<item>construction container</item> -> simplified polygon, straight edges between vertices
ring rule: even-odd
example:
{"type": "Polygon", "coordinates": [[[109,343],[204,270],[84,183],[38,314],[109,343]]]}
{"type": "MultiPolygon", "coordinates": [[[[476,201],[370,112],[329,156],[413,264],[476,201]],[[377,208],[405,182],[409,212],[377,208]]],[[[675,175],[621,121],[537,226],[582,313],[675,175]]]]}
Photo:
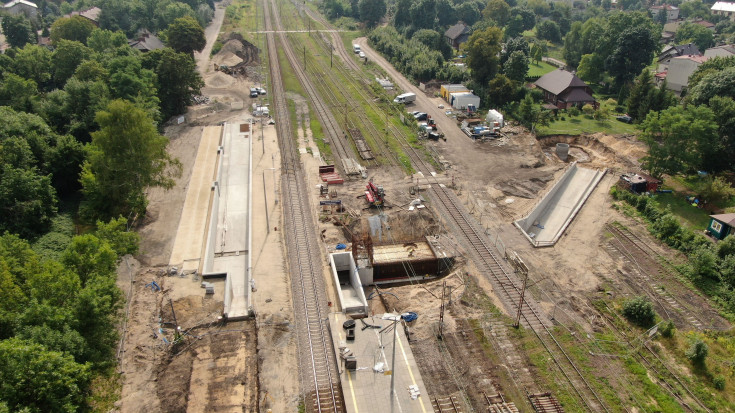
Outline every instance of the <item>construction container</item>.
{"type": "Polygon", "coordinates": [[[468,92],[471,91],[461,84],[446,84],[441,86],[440,93],[443,98],[449,102],[450,96],[451,93],[468,92]]]}
{"type": "Polygon", "coordinates": [[[462,93],[451,93],[449,102],[454,109],[461,110],[466,110],[469,106],[473,106],[476,108],[480,106],[480,97],[468,92],[462,93]]]}

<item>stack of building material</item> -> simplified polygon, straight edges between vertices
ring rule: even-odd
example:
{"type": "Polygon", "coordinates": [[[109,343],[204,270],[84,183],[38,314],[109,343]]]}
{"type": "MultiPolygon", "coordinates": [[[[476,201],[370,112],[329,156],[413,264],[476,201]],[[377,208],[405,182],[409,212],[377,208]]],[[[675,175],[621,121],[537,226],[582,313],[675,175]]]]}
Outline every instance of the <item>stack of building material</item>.
{"type": "Polygon", "coordinates": [[[344,179],[340,177],[339,173],[336,173],[334,165],[319,166],[319,174],[322,181],[328,184],[344,184],[344,179]]]}

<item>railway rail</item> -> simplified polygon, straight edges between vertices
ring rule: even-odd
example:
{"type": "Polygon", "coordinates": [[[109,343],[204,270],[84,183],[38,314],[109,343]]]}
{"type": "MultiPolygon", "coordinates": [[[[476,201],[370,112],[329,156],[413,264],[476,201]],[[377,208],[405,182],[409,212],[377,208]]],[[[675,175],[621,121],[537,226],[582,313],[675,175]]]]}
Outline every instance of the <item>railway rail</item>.
{"type": "Polygon", "coordinates": [[[327,313],[321,261],[314,236],[315,230],[298,150],[294,142],[277,51],[277,44],[271,21],[270,6],[276,7],[273,3],[264,1],[264,12],[269,60],[274,111],[282,160],[282,185],[284,217],[294,304],[299,337],[300,367],[303,391],[311,396],[311,405],[307,404],[311,411],[341,413],[345,411],[344,402],[329,325],[326,321],[327,313]]]}
{"type": "MultiPolygon", "coordinates": [[[[650,291],[654,298],[664,310],[667,316],[671,317],[670,310],[680,314],[686,323],[699,330],[717,328],[713,323],[713,319],[707,321],[696,313],[703,309],[695,311],[691,309],[689,304],[678,298],[660,286],[658,282],[665,278],[668,283],[677,283],[670,269],[661,264],[662,257],[657,253],[646,243],[633,233],[616,225],[608,223],[605,228],[614,236],[614,247],[628,259],[638,266],[640,276],[650,291]]],[[[717,314],[712,314],[714,318],[717,314]]]]}

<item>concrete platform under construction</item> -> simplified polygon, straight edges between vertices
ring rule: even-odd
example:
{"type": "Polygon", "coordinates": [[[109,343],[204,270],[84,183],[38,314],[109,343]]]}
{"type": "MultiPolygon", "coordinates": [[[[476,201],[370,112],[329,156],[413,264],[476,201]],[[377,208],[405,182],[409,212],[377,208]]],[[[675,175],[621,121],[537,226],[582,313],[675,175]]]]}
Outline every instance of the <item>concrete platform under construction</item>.
{"type": "Polygon", "coordinates": [[[400,321],[397,332],[395,370],[395,397],[390,397],[391,375],[384,373],[390,370],[393,361],[392,354],[394,333],[392,327],[393,321],[376,316],[363,319],[367,324],[381,327],[363,329],[363,323],[356,319],[355,339],[347,341],[343,323],[350,318],[340,313],[334,313],[329,317],[339,368],[346,409],[347,413],[376,412],[430,413],[434,411],[400,321]],[[348,371],[345,367],[345,361],[340,358],[340,347],[349,349],[356,359],[357,369],[348,371]],[[382,361],[385,372],[374,372],[374,366],[382,361]],[[418,396],[413,399],[409,386],[418,389],[418,396]]]}
{"type": "Polygon", "coordinates": [[[607,170],[595,170],[578,167],[575,162],[569,166],[562,176],[531,212],[525,217],[518,220],[514,223],[535,247],[553,246],[581,208],[586,200],[603,177],[607,170]]]}
{"type": "Polygon", "coordinates": [[[215,200],[212,204],[212,212],[210,226],[216,225],[216,229],[210,236],[207,249],[205,263],[212,258],[211,268],[204,268],[204,274],[211,273],[226,274],[224,314],[231,320],[246,317],[251,314],[250,279],[250,253],[251,227],[250,222],[252,173],[251,169],[252,159],[252,142],[249,124],[229,123],[224,125],[222,141],[223,151],[215,200]]]}

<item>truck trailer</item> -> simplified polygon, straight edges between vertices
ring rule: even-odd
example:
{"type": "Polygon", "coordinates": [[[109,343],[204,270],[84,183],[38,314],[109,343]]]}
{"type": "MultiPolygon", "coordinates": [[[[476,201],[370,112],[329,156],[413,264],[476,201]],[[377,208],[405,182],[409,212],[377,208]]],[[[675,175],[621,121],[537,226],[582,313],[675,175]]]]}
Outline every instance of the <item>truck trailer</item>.
{"type": "Polygon", "coordinates": [[[394,103],[398,103],[405,104],[413,102],[416,100],[416,94],[414,93],[403,93],[405,94],[398,95],[393,101],[394,103]]]}

